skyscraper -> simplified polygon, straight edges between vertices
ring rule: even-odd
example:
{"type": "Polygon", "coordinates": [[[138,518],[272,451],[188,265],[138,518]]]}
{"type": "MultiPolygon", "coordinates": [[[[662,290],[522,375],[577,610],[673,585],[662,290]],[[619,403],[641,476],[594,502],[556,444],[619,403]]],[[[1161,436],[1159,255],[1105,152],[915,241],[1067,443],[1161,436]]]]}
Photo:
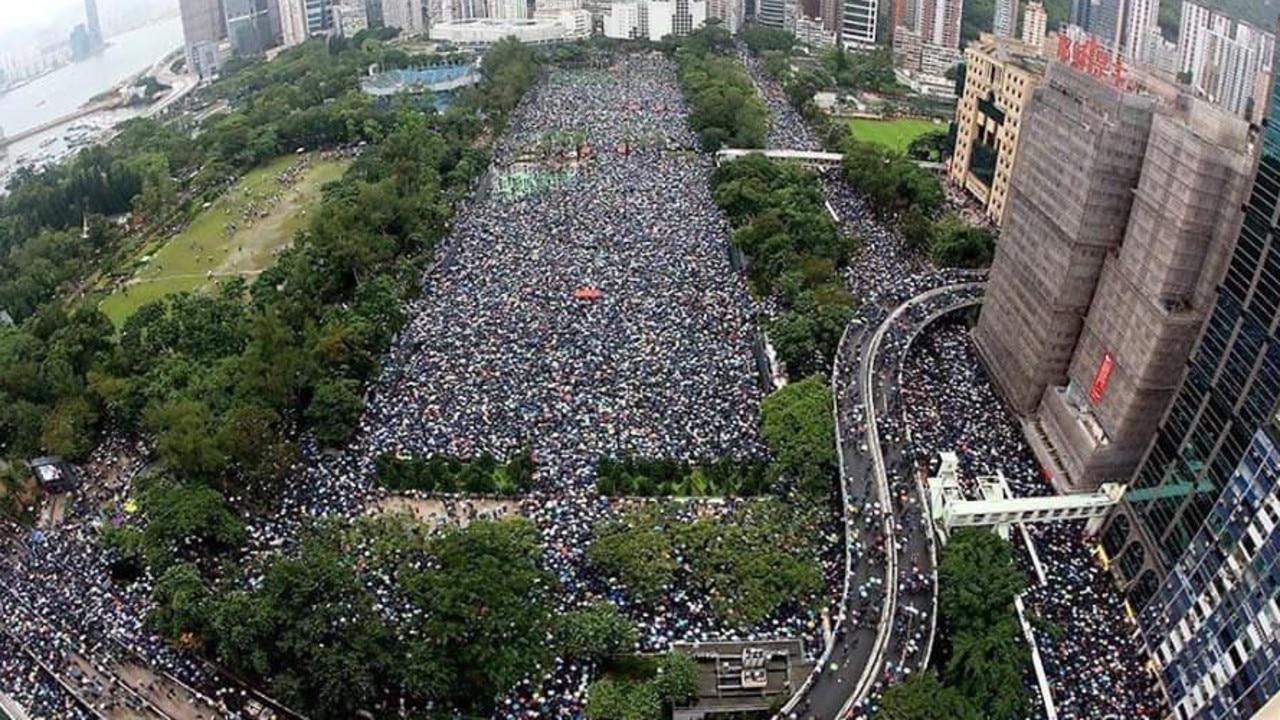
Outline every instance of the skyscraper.
{"type": "Polygon", "coordinates": [[[399,28],[403,36],[408,37],[422,34],[426,30],[424,10],[421,0],[379,0],[382,11],[383,26],[399,28]]]}
{"type": "Polygon", "coordinates": [[[235,53],[241,56],[252,56],[261,54],[275,45],[274,34],[271,25],[270,12],[268,0],[223,0],[226,17],[227,36],[235,53]]]}
{"type": "MultiPolygon", "coordinates": [[[[1194,539],[1212,516],[1210,530],[1222,530],[1215,508],[1260,429],[1273,424],[1280,409],[1280,247],[1277,217],[1280,207],[1280,108],[1273,101],[1251,195],[1245,206],[1243,223],[1216,295],[1214,307],[1181,379],[1179,389],[1122,501],[1102,531],[1103,545],[1135,611],[1142,611],[1188,549],[1204,550],[1194,539]]],[[[1273,81],[1271,93],[1280,92],[1273,81]]]]}
{"type": "Polygon", "coordinates": [[[1091,0],[1070,0],[1068,23],[1085,30],[1089,28],[1090,16],[1091,0]]]}
{"type": "Polygon", "coordinates": [[[184,47],[188,65],[199,77],[209,77],[216,71],[220,61],[217,45],[226,35],[225,18],[220,0],[180,0],[179,4],[184,36],[184,47]]]}
{"type": "Polygon", "coordinates": [[[842,5],[841,0],[820,0],[820,10],[823,29],[830,33],[838,33],[840,29],[841,23],[842,5]]]}
{"type": "Polygon", "coordinates": [[[1228,16],[1208,7],[1183,0],[1181,7],[1178,47],[1180,57],[1179,72],[1193,74],[1203,68],[1205,45],[1202,36],[1209,31],[1215,31],[1221,35],[1230,35],[1232,21],[1228,16]]]}
{"type": "Polygon", "coordinates": [[[1194,538],[1138,619],[1142,636],[1161,669],[1161,677],[1176,718],[1204,720],[1275,717],[1271,710],[1280,709],[1280,439],[1280,430],[1273,421],[1255,431],[1243,457],[1194,538]]]}
{"type": "Polygon", "coordinates": [[[96,0],[85,0],[86,28],[91,46],[93,50],[101,47],[104,40],[102,33],[96,0]]]}
{"type": "Polygon", "coordinates": [[[1089,9],[1087,31],[1096,37],[1109,49],[1114,51],[1121,43],[1123,31],[1123,7],[1126,0],[1093,0],[1089,9]]]}
{"type": "Polygon", "coordinates": [[[863,49],[875,46],[877,37],[878,9],[878,0],[842,0],[842,12],[840,42],[844,48],[863,49]]]}
{"type": "Polygon", "coordinates": [[[1133,63],[1148,62],[1147,51],[1152,33],[1159,33],[1158,18],[1160,0],[1123,0],[1123,29],[1120,49],[1121,57],[1133,63]]]}
{"type": "Polygon", "coordinates": [[[335,30],[332,8],[332,0],[279,0],[284,46],[289,47],[302,43],[312,37],[330,33],[335,30]]]}
{"type": "Polygon", "coordinates": [[[1017,23],[1017,16],[1018,0],[996,0],[996,4],[993,19],[993,33],[998,37],[1014,37],[1017,23]]]}
{"type": "Polygon", "coordinates": [[[785,4],[784,0],[759,0],[757,7],[757,14],[756,19],[759,24],[776,28],[783,28],[785,24],[785,4]]]}
{"type": "MultiPolygon", "coordinates": [[[[1242,225],[1208,322],[1183,376],[1174,402],[1159,424],[1157,435],[1122,502],[1104,525],[1101,540],[1112,569],[1137,615],[1141,635],[1157,665],[1176,718],[1206,720],[1271,717],[1280,703],[1280,427],[1277,423],[1280,402],[1280,248],[1277,228],[1280,200],[1280,108],[1273,101],[1242,225]]],[[[1274,81],[1269,87],[1273,98],[1280,89],[1274,81]]]]}
{"type": "Polygon", "coordinates": [[[1042,47],[1045,41],[1047,24],[1047,14],[1042,3],[1035,0],[1031,0],[1024,11],[1021,37],[1023,42],[1033,47],[1042,47]]]}

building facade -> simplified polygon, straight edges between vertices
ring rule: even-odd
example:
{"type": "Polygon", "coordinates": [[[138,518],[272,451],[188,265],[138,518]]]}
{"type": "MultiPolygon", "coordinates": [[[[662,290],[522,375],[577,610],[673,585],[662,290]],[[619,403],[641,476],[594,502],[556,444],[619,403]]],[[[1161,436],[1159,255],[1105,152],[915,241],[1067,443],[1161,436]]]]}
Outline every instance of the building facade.
{"type": "Polygon", "coordinates": [[[1221,720],[1269,716],[1255,714],[1280,693],[1280,440],[1274,420],[1257,429],[1205,521],[1138,618],[1144,640],[1158,664],[1176,719],[1221,720]]]}
{"type": "Polygon", "coordinates": [[[1123,20],[1119,51],[1122,58],[1132,63],[1148,62],[1147,53],[1152,35],[1159,36],[1158,14],[1161,0],[1125,0],[1122,4],[1123,20]]]}
{"type": "Polygon", "coordinates": [[[235,54],[242,56],[252,56],[259,55],[275,45],[274,36],[271,24],[269,4],[268,0],[224,0],[223,4],[226,16],[227,37],[235,54]]]}
{"type": "Polygon", "coordinates": [[[742,0],[707,0],[707,17],[720,20],[722,26],[732,34],[738,34],[745,20],[745,6],[742,0]]]}
{"type": "Polygon", "coordinates": [[[984,206],[986,216],[997,225],[1003,225],[1011,174],[1017,152],[1026,105],[1030,102],[1034,90],[1042,82],[1046,66],[1037,48],[989,35],[984,35],[965,50],[965,85],[956,107],[956,138],[954,151],[947,168],[949,181],[974,197],[984,206]]]}
{"type": "Polygon", "coordinates": [[[878,22],[878,0],[842,0],[842,7],[840,41],[842,46],[849,49],[867,49],[876,45],[878,22]]]}
{"type": "Polygon", "coordinates": [[[184,36],[184,48],[188,66],[200,77],[211,77],[220,65],[220,59],[216,44],[225,37],[225,20],[219,0],[180,0],[179,6],[184,36]]]}
{"type": "Polygon", "coordinates": [[[1036,410],[1047,387],[1066,384],[1068,369],[1106,257],[1119,245],[1128,222],[1132,191],[1137,184],[1153,116],[1153,100],[1124,92],[1109,84],[1061,63],[1051,64],[1022,117],[1022,137],[1009,185],[1005,218],[974,338],[994,381],[1017,413],[1027,416],[1036,410]]]}
{"type": "Polygon", "coordinates": [[[1018,0],[996,0],[993,18],[992,33],[998,37],[1015,37],[1016,32],[1018,9],[1018,0]]]}
{"type": "Polygon", "coordinates": [[[1178,47],[1180,60],[1178,72],[1193,74],[1204,66],[1204,56],[1205,46],[1202,37],[1206,32],[1212,31],[1222,35],[1231,35],[1232,20],[1226,15],[1208,7],[1184,0],[1181,5],[1178,47]]]}
{"type": "Polygon", "coordinates": [[[1041,458],[1062,488],[1093,489],[1103,482],[1126,481],[1136,468],[1156,430],[1152,420],[1163,415],[1177,388],[1178,379],[1213,303],[1213,295],[1238,227],[1252,163],[1248,124],[1205,103],[1185,96],[1183,104],[1156,108],[1136,188],[1130,193],[1128,222],[1118,248],[1105,257],[1064,384],[1051,385],[1044,394],[1033,423],[1051,450],[1041,458]]]}
{"type": "Polygon", "coordinates": [[[1280,259],[1277,229],[1280,202],[1280,123],[1273,80],[1269,125],[1262,136],[1261,152],[1251,194],[1245,206],[1243,222],[1207,323],[1182,377],[1180,387],[1122,501],[1103,529],[1102,542],[1133,609],[1143,610],[1204,525],[1258,431],[1272,421],[1280,407],[1280,259]]]}
{"type": "Polygon", "coordinates": [[[1031,47],[1043,48],[1045,41],[1047,29],[1047,14],[1042,3],[1033,0],[1029,2],[1024,12],[1021,35],[1023,43],[1031,47]]]}
{"type": "Polygon", "coordinates": [[[1119,47],[1123,30],[1123,11],[1125,0],[1093,0],[1090,5],[1088,23],[1083,28],[1098,39],[1101,43],[1109,49],[1115,50],[1119,47]]]}
{"type": "Polygon", "coordinates": [[[401,36],[407,37],[421,35],[426,31],[426,24],[424,8],[421,0],[379,0],[382,12],[382,26],[387,27],[393,27],[401,30],[401,36]]]}
{"type": "Polygon", "coordinates": [[[786,24],[785,0],[758,0],[757,7],[756,21],[760,24],[770,27],[779,28],[783,28],[786,24]]]}
{"type": "Polygon", "coordinates": [[[85,0],[86,30],[91,47],[94,50],[101,47],[104,41],[96,0],[85,0]]]}
{"type": "Polygon", "coordinates": [[[1225,110],[1255,122],[1261,121],[1265,107],[1265,96],[1274,71],[1275,35],[1244,23],[1238,23],[1221,13],[1191,2],[1184,2],[1182,6],[1178,53],[1178,71],[1184,74],[1199,94],[1225,110]]]}

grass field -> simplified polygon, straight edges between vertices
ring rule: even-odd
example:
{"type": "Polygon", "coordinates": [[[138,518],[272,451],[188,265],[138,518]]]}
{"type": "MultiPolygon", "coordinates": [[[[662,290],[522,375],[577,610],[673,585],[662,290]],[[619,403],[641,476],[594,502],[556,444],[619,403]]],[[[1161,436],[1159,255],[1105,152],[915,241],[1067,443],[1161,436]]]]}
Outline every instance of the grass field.
{"type": "Polygon", "coordinates": [[[911,119],[877,120],[858,118],[854,118],[847,120],[857,140],[881,145],[899,152],[905,152],[910,143],[918,136],[934,131],[946,131],[946,124],[942,123],[935,124],[927,120],[911,119]]]}
{"type": "Polygon", "coordinates": [[[118,328],[135,311],[144,304],[170,294],[204,289],[225,278],[236,277],[252,278],[273,262],[278,252],[289,245],[296,230],[303,226],[307,208],[314,206],[322,186],[341,177],[349,161],[311,159],[309,167],[296,169],[297,177],[290,183],[281,183],[277,178],[301,161],[300,157],[291,156],[278,159],[249,173],[208,207],[200,212],[186,229],[160,246],[152,246],[138,255],[135,275],[101,303],[100,308],[118,328]]]}

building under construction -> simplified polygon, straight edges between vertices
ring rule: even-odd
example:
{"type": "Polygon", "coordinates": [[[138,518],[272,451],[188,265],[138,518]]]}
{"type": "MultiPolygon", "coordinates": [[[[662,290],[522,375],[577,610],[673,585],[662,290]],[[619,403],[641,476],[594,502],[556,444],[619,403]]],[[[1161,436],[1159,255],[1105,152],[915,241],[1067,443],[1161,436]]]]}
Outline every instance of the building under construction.
{"type": "Polygon", "coordinates": [[[1250,126],[1189,96],[1163,98],[1126,89],[1061,64],[1053,64],[1028,108],[1022,144],[1012,178],[1007,216],[975,338],[994,379],[1014,409],[1025,418],[1033,446],[1059,486],[1065,489],[1093,488],[1105,480],[1129,479],[1171,398],[1209,309],[1238,225],[1251,166],[1250,126]]]}

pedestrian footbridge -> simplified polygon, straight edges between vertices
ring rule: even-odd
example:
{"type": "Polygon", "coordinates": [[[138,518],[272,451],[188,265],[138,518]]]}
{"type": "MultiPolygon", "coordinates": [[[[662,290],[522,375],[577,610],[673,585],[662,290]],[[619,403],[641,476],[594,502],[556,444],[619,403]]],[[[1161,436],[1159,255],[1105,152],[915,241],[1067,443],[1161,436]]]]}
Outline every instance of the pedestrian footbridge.
{"type": "Polygon", "coordinates": [[[969,499],[959,480],[958,459],[955,453],[940,453],[941,463],[938,475],[928,480],[928,495],[931,517],[940,540],[945,543],[952,530],[959,527],[992,527],[1007,540],[1011,525],[1066,520],[1089,520],[1087,531],[1091,533],[1098,531],[1103,519],[1124,494],[1125,486],[1120,484],[1103,484],[1097,492],[1077,494],[1018,498],[1014,497],[1003,475],[978,478],[980,499],[969,499]]]}
{"type": "MultiPolygon", "coordinates": [[[[716,161],[718,165],[726,161],[739,159],[748,155],[757,154],[776,160],[792,161],[806,167],[817,169],[839,168],[843,160],[843,154],[827,152],[786,149],[745,149],[727,148],[716,152],[716,161]]],[[[920,161],[916,161],[916,165],[927,170],[941,170],[946,167],[943,163],[920,161]]]]}

